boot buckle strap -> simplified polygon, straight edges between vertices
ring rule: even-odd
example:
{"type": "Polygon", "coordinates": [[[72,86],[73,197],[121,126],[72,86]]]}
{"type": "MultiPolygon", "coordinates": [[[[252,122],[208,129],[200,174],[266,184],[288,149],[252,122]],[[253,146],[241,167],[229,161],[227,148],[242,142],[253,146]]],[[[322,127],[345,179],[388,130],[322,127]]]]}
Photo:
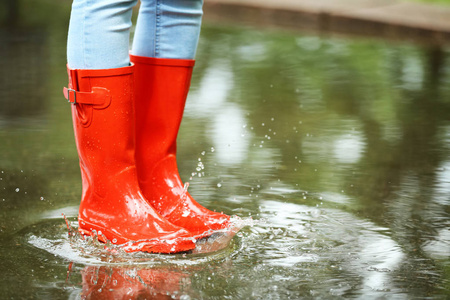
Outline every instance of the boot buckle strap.
{"type": "Polygon", "coordinates": [[[75,104],[77,103],[76,98],[76,91],[74,89],[68,88],[64,88],[63,91],[65,97],[69,103],[75,104]],[[73,102],[71,99],[71,95],[73,95],[73,102]]]}
{"type": "Polygon", "coordinates": [[[109,89],[98,87],[92,87],[92,92],[83,92],[77,91],[73,89],[64,87],[63,90],[64,96],[69,103],[76,104],[82,104],[93,105],[94,108],[101,109],[108,107],[111,101],[111,97],[109,89]]]}

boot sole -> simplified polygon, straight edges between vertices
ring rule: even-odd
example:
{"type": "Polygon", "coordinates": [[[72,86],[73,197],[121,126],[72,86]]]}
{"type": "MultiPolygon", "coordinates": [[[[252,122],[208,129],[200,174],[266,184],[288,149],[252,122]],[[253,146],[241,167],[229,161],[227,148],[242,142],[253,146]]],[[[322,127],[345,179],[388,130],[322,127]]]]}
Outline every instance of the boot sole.
{"type": "Polygon", "coordinates": [[[108,239],[111,243],[111,241],[116,238],[120,239],[124,243],[118,244],[113,243],[125,251],[130,253],[135,252],[142,252],[157,253],[170,254],[189,251],[195,249],[196,246],[190,237],[178,237],[173,239],[167,240],[156,238],[153,240],[148,239],[146,240],[140,240],[134,241],[109,233],[107,229],[98,226],[88,222],[84,221],[86,227],[91,228],[91,231],[80,227],[78,230],[81,235],[92,237],[103,243],[107,243],[108,239]],[[109,236],[114,237],[109,240],[105,234],[105,232],[109,236]]]}

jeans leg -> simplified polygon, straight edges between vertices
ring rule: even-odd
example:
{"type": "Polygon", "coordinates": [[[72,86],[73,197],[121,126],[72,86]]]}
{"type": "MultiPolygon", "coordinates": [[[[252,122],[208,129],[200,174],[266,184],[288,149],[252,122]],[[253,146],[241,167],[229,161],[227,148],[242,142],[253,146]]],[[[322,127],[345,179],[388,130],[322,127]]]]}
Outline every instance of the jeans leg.
{"type": "Polygon", "coordinates": [[[67,50],[67,58],[69,67],[75,69],[102,69],[123,67],[129,65],[129,34],[131,23],[132,7],[136,5],[137,0],[74,0],[72,6],[69,28],[67,50]]]}
{"type": "Polygon", "coordinates": [[[141,0],[141,4],[133,43],[132,54],[139,56],[163,58],[188,59],[193,59],[196,51],[200,32],[201,22],[203,12],[202,10],[203,0],[141,0]]]}

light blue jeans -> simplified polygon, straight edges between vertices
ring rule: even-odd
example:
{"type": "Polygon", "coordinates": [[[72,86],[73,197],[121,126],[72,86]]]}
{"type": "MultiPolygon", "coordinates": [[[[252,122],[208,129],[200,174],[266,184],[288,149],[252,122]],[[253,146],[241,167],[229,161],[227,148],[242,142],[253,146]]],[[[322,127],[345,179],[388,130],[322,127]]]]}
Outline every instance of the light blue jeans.
{"type": "MultiPolygon", "coordinates": [[[[129,65],[129,38],[131,25],[132,8],[137,4],[137,0],[73,0],[69,29],[67,51],[67,58],[69,67],[75,69],[102,69],[123,67],[129,65]]],[[[197,48],[201,24],[203,0],[141,0],[141,6],[139,12],[131,54],[140,56],[166,58],[193,59],[197,48]]]]}

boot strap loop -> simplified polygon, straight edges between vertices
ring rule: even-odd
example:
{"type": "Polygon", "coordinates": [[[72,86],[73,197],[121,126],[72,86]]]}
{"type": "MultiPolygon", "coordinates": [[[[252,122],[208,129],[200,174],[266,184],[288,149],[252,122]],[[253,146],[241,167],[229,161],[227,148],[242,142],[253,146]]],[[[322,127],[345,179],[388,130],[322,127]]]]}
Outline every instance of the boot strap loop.
{"type": "Polygon", "coordinates": [[[63,92],[65,97],[69,103],[76,104],[82,104],[93,105],[94,108],[101,109],[108,107],[111,101],[111,97],[109,89],[98,87],[92,87],[92,92],[83,92],[77,91],[73,89],[64,87],[63,92]]]}

